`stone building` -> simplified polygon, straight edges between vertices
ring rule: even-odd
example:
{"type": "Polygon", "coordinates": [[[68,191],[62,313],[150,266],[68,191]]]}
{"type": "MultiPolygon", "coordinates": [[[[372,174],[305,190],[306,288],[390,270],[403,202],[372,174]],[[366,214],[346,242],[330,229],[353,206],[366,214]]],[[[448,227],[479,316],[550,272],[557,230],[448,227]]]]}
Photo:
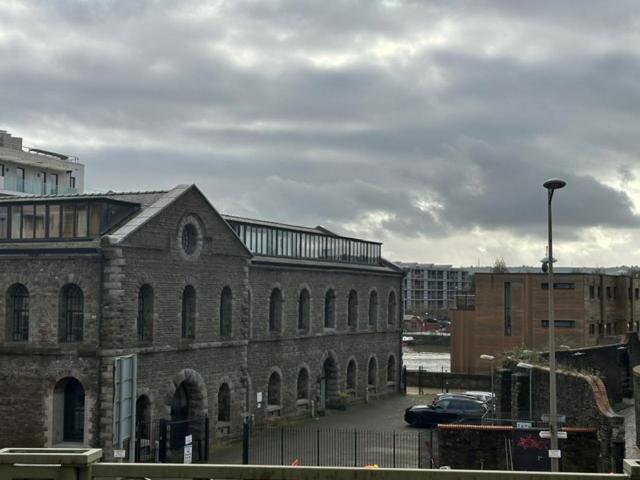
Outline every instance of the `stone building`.
{"type": "MultiPolygon", "coordinates": [[[[518,348],[533,350],[548,350],[548,282],[546,274],[516,273],[491,274],[487,273],[476,273],[474,277],[475,285],[475,305],[453,311],[451,330],[451,367],[453,372],[467,373],[488,372],[491,366],[489,361],[480,359],[480,354],[493,355],[518,348]]],[[[640,320],[640,279],[619,275],[555,273],[554,277],[556,349],[582,347],[615,342],[614,337],[630,332],[637,332],[640,320]]]]}
{"type": "Polygon", "coordinates": [[[136,425],[136,441],[154,442],[148,427],[163,419],[173,421],[208,417],[208,442],[239,433],[245,415],[254,415],[257,422],[308,413],[313,405],[321,409],[346,399],[361,400],[398,390],[401,361],[402,271],[381,258],[381,244],[339,236],[322,228],[306,228],[220,215],[195,186],[178,186],[169,191],[33,197],[5,197],[0,200],[0,261],[0,358],[0,379],[4,386],[0,406],[0,446],[36,447],[77,444],[102,447],[110,459],[122,418],[131,412],[136,425]],[[135,414],[118,404],[130,392],[118,381],[124,373],[118,362],[135,354],[135,414]]]}

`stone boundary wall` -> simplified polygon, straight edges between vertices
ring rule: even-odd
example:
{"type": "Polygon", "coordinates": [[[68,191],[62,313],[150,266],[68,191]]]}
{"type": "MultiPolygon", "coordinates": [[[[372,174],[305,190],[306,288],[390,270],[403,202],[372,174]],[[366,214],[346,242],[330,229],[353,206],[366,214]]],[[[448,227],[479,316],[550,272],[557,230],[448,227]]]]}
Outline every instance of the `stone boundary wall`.
{"type": "Polygon", "coordinates": [[[636,446],[640,448],[640,365],[633,367],[633,392],[635,407],[636,438],[636,446]]]}
{"type": "MultiPolygon", "coordinates": [[[[594,376],[557,369],[557,402],[558,414],[567,416],[565,425],[588,428],[595,427],[599,445],[598,458],[598,472],[621,471],[624,452],[624,418],[613,411],[609,402],[606,388],[602,380],[594,376]]],[[[502,418],[523,418],[522,410],[528,409],[530,391],[533,409],[532,418],[540,420],[542,414],[549,413],[549,368],[545,366],[535,365],[530,376],[523,369],[516,366],[519,361],[507,358],[497,378],[497,409],[502,418]],[[532,382],[532,389],[528,384],[530,378],[532,382]]]]}
{"type": "MultiPolygon", "coordinates": [[[[520,430],[516,431],[512,426],[440,425],[438,429],[438,465],[461,469],[507,470],[507,441],[512,440],[511,448],[514,452],[518,446],[513,444],[514,432],[531,433],[532,440],[539,441],[539,429],[520,430]]],[[[595,429],[575,429],[567,428],[568,432],[567,439],[559,441],[559,446],[562,452],[561,471],[566,472],[588,472],[592,473],[598,470],[598,455],[599,447],[595,429]]]]}

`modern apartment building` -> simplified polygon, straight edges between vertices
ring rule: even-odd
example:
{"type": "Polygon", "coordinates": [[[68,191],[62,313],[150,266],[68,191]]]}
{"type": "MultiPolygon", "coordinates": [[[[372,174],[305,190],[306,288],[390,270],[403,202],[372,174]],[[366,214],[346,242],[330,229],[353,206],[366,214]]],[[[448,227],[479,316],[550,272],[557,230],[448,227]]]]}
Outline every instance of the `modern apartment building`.
{"type": "MultiPolygon", "coordinates": [[[[490,362],[479,359],[482,354],[495,356],[517,348],[543,351],[548,349],[548,282],[546,274],[516,273],[493,274],[489,273],[478,273],[474,275],[475,295],[475,306],[462,307],[453,311],[451,330],[451,367],[453,372],[477,373],[490,371],[490,362]]],[[[624,275],[576,274],[555,274],[554,284],[556,348],[591,346],[611,342],[613,337],[630,332],[637,332],[640,320],[640,279],[624,275]]]]}
{"type": "Polygon", "coordinates": [[[450,309],[455,306],[455,300],[457,295],[470,289],[470,276],[467,270],[449,265],[444,265],[413,263],[395,262],[405,273],[403,284],[404,307],[405,311],[417,314],[431,313],[438,310],[450,309]]]}
{"type": "Polygon", "coordinates": [[[84,165],[78,162],[77,157],[62,154],[36,148],[24,147],[22,138],[15,137],[3,130],[0,130],[0,195],[48,195],[82,193],[84,189],[84,165]]]}

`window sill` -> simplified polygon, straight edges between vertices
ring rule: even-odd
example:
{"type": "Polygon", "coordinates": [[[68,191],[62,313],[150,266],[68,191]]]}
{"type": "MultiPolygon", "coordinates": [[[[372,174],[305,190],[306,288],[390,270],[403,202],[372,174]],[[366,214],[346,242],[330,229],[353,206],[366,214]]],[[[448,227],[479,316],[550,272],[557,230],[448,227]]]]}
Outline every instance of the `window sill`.
{"type": "Polygon", "coordinates": [[[305,398],[301,398],[296,400],[296,407],[300,409],[308,410],[310,405],[310,400],[305,398]]]}
{"type": "Polygon", "coordinates": [[[281,411],[282,407],[279,405],[268,405],[266,408],[266,413],[268,417],[278,417],[281,415],[281,411]]]}

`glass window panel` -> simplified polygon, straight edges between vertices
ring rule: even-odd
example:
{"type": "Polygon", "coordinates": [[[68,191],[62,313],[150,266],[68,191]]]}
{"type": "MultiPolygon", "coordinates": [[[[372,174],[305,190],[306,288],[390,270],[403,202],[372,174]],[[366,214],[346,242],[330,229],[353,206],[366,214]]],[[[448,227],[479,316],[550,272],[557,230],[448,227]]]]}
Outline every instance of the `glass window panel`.
{"type": "Polygon", "coordinates": [[[94,203],[90,205],[89,233],[92,236],[99,235],[101,230],[101,220],[102,216],[103,204],[99,203],[94,203]]]}
{"type": "Polygon", "coordinates": [[[87,211],[87,204],[78,204],[75,211],[76,213],[76,237],[87,237],[87,226],[88,228],[87,222],[88,218],[87,211]]]}
{"type": "Polygon", "coordinates": [[[74,227],[75,219],[74,210],[75,210],[73,205],[63,205],[62,222],[62,233],[63,237],[68,238],[73,238],[74,234],[74,227]]]}
{"type": "Polygon", "coordinates": [[[11,206],[11,239],[17,239],[21,238],[22,215],[21,214],[21,206],[11,206]]]}
{"type": "Polygon", "coordinates": [[[46,213],[46,205],[40,204],[42,205],[36,205],[35,210],[35,238],[41,239],[45,237],[46,213]]]}
{"type": "Polygon", "coordinates": [[[60,234],[60,205],[49,205],[49,213],[48,238],[59,238],[60,234]]]}
{"type": "Polygon", "coordinates": [[[9,218],[8,207],[0,207],[0,239],[4,239],[8,238],[8,228],[9,218]]]}
{"type": "Polygon", "coordinates": [[[34,238],[34,205],[23,205],[22,210],[22,230],[22,239],[30,239],[34,238]]]}

